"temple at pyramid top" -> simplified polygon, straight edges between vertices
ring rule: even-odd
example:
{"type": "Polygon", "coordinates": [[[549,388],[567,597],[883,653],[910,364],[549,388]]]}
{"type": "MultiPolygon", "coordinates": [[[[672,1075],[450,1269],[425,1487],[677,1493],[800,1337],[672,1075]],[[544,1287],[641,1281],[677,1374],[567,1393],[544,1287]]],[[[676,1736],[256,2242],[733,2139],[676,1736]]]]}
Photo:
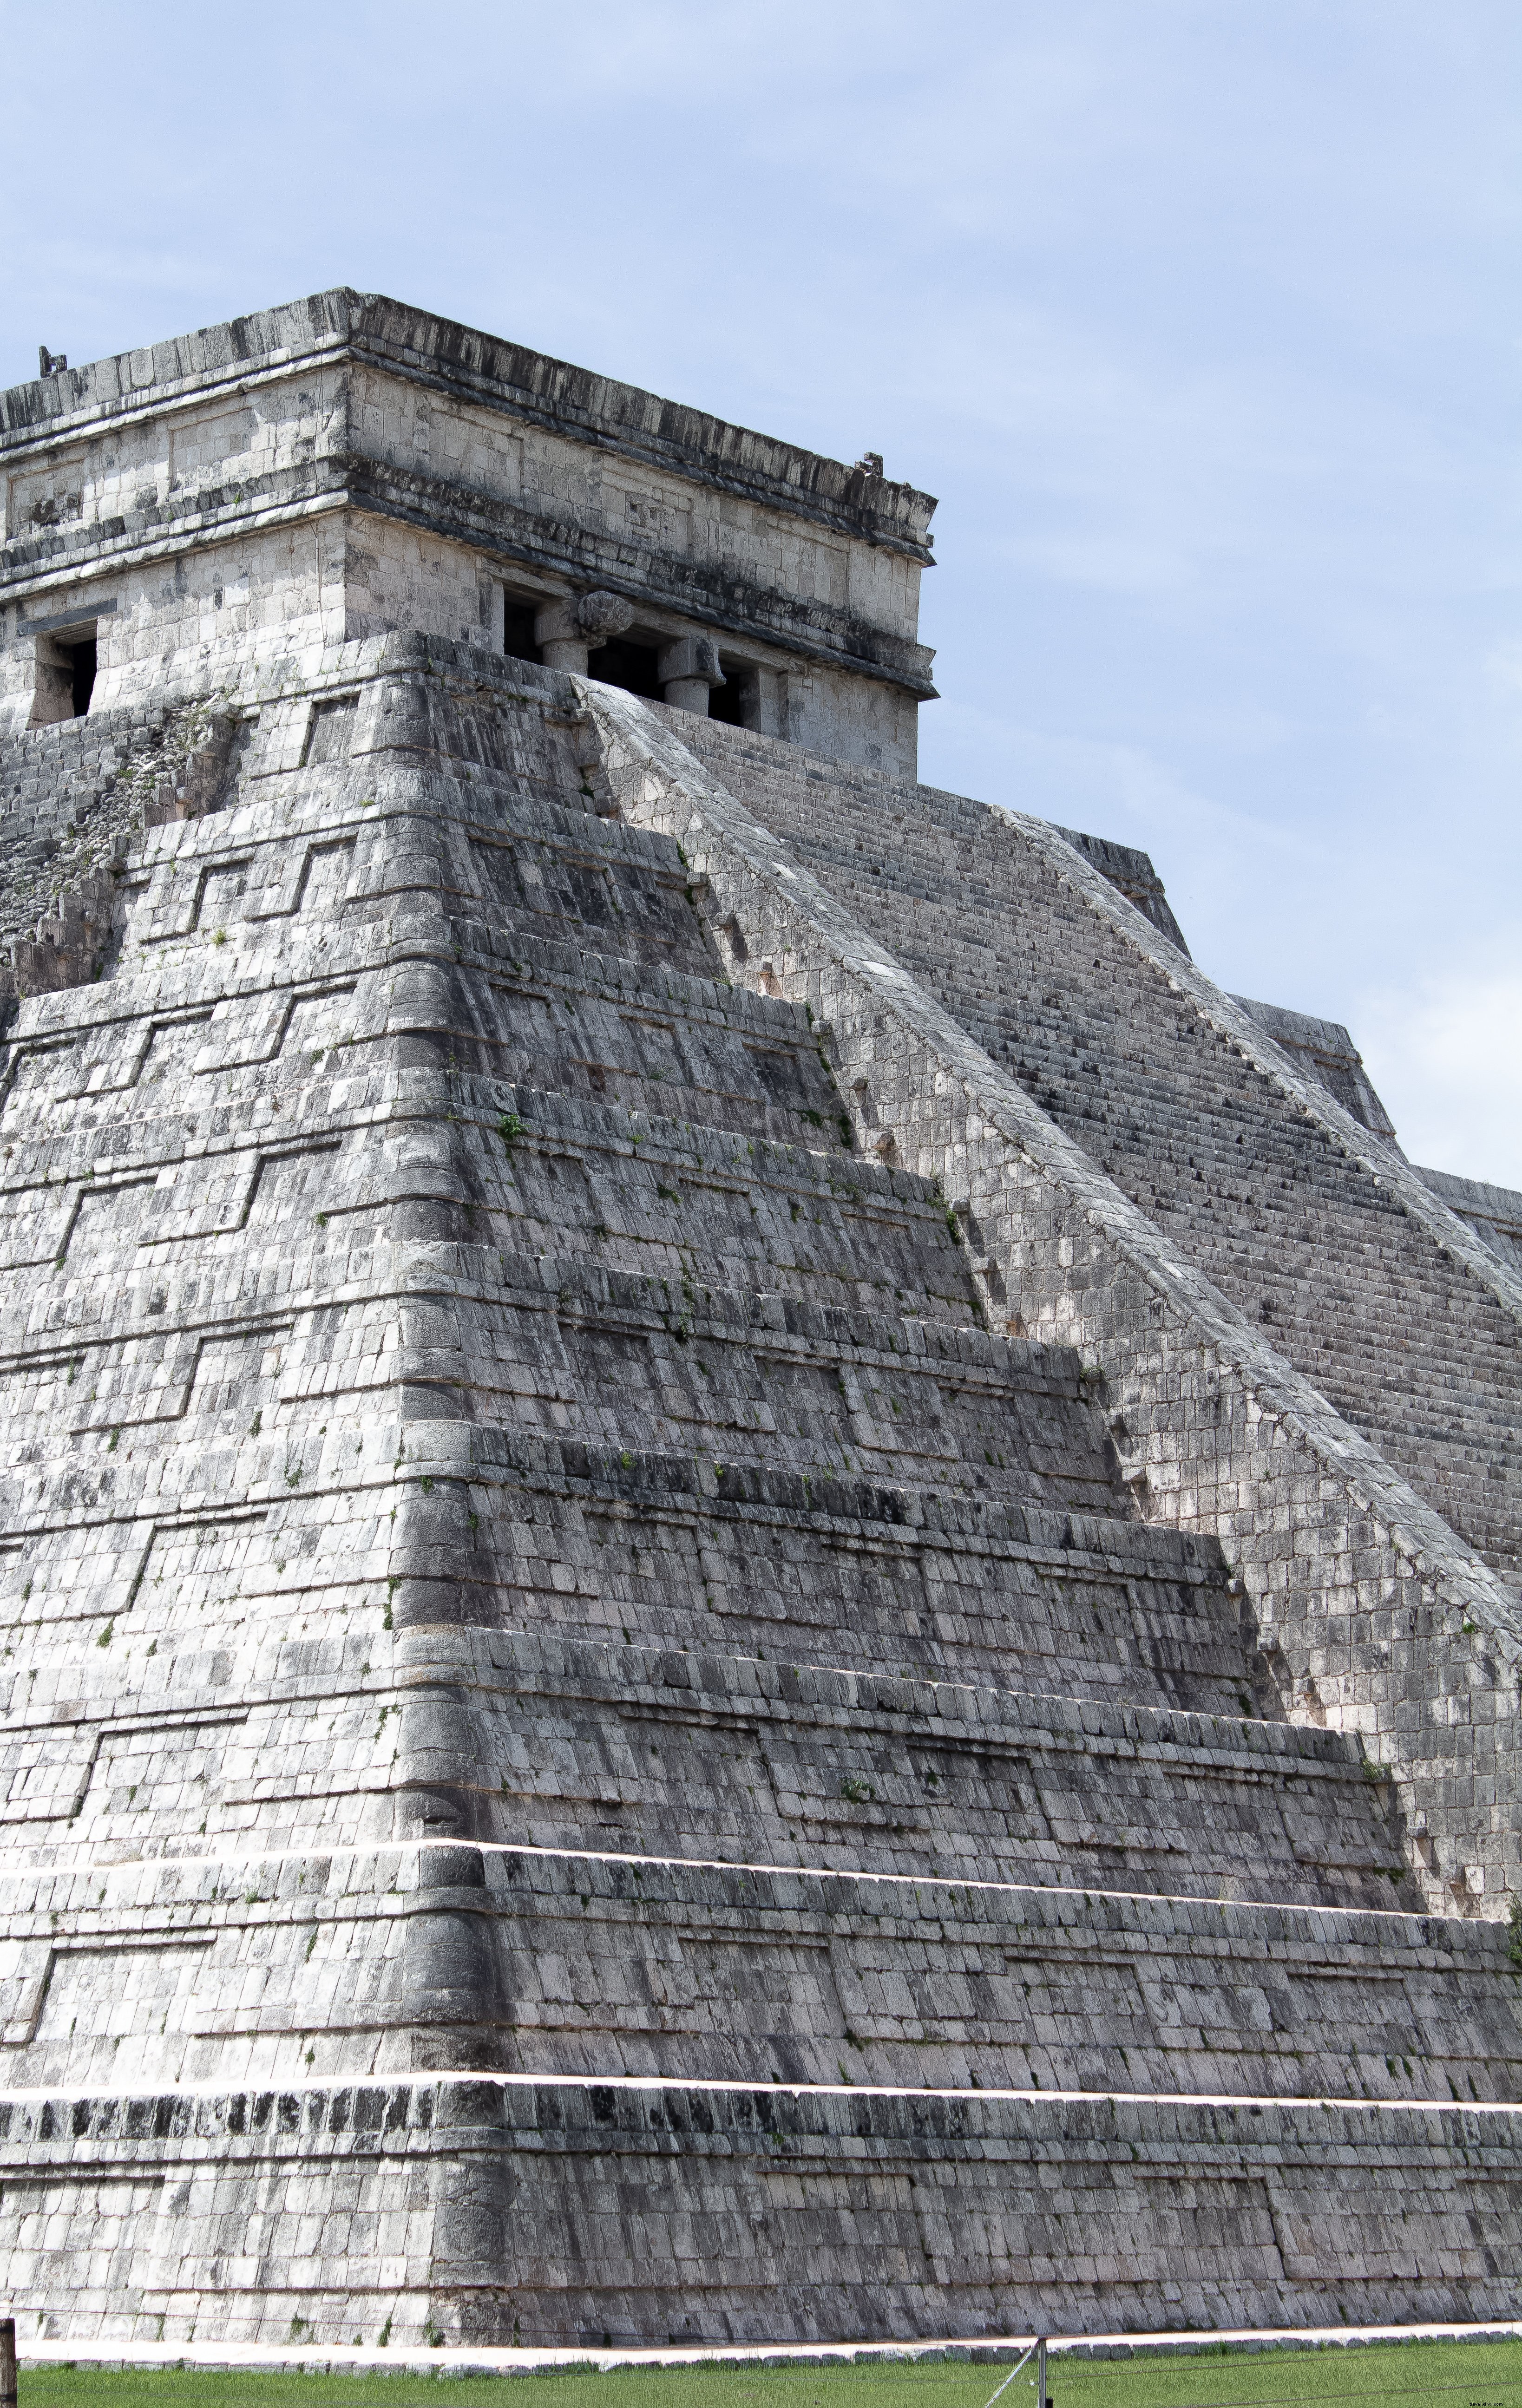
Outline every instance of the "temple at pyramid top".
{"type": "Polygon", "coordinates": [[[299,671],[335,643],[407,630],[585,672],[593,652],[597,679],[859,765],[914,777],[918,704],[935,695],[917,629],[920,570],[930,564],[931,497],[884,476],[876,453],[849,466],[389,299],[340,288],[76,369],[60,367],[0,395],[5,575],[0,583],[0,730],[9,732],[176,689],[246,691],[286,659],[299,671]]]}

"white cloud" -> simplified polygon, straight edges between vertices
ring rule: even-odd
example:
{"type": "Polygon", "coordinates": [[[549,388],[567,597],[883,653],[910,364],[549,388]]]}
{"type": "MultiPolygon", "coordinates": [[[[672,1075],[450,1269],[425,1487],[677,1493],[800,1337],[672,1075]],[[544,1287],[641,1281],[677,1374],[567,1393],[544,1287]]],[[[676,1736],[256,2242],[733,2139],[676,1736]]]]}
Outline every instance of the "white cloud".
{"type": "Polygon", "coordinates": [[[1414,1162],[1522,1190],[1522,968],[1500,967],[1468,974],[1458,971],[1422,979],[1413,989],[1377,988],[1363,997],[1354,1033],[1374,1083],[1391,1113],[1403,1149],[1414,1162]]]}

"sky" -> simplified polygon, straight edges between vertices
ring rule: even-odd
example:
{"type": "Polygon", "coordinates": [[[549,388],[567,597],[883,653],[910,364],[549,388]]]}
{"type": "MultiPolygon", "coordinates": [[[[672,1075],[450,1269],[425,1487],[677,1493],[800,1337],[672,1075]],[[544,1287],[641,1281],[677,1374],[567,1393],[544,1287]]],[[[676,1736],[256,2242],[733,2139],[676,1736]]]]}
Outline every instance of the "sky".
{"type": "Polygon", "coordinates": [[[1146,849],[1158,867],[1198,961],[1228,989],[1347,1023],[1414,1160],[1522,1188],[1522,586],[1516,438],[1522,280],[1522,11],[1514,0],[1027,0],[909,7],[888,0],[581,0],[574,9],[457,0],[447,9],[269,0],[256,12],[80,0],[63,16],[1,0],[8,233],[0,251],[0,384],[35,376],[39,342],[79,363],[337,283],[388,294],[850,461],[868,449],[940,500],[921,620],[942,697],[920,715],[925,779],[1146,849]]]}

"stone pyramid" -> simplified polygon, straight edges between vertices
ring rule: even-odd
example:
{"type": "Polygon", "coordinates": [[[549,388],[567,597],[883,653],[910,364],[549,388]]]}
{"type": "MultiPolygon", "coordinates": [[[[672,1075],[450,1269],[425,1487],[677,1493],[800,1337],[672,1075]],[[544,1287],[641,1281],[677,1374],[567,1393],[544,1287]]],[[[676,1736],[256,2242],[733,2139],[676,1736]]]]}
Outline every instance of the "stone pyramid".
{"type": "MultiPolygon", "coordinates": [[[[0,739],[0,928],[12,956],[1,1061],[0,2313],[80,2354],[150,2342],[457,2347],[924,2338],[1482,2319],[1519,2314],[1518,1676],[1522,1662],[1522,1284],[1499,1240],[1515,1199],[1407,1165],[1343,1031],[1223,994],[1195,967],[1145,856],[915,784],[900,698],[928,686],[910,620],[851,621],[814,561],[787,608],[753,600],[745,720],[705,715],[722,664],[670,604],[698,611],[698,520],[608,518],[577,574],[654,580],[664,702],[605,607],[483,601],[483,633],[352,631],[438,494],[354,400],[373,366],[508,412],[538,441],[684,445],[692,488],[826,515],[862,580],[921,541],[913,492],[762,441],[361,296],[337,294],[0,400],[0,431],[43,494],[0,560],[22,603],[0,634],[0,703],[34,669],[33,723],[0,739]],[[309,513],[329,473],[354,519],[312,574],[337,637],[193,646],[240,590],[215,512],[309,513]],[[333,441],[205,490],[182,428],[157,488],[92,520],[81,498],[157,456],[132,411],[196,409],[251,366],[333,441]],[[121,609],[64,581],[142,557],[121,609]],[[97,404],[120,448],[68,465],[97,404]]],[[[455,496],[440,548],[518,542],[529,505],[455,496]]]]}
{"type": "MultiPolygon", "coordinates": [[[[1396,1783],[1352,1735],[1287,1719],[1228,1547],[1153,1514],[1113,1439],[1120,1372],[1092,1354],[1107,1316],[1162,1317],[1077,1257],[1060,1193],[1034,1208],[996,1168],[1007,1080],[650,708],[612,690],[399,640],[347,648],[309,690],[272,696],[200,815],[148,829],[121,857],[105,976],[24,1003],[11,1032],[3,1125],[7,1304],[5,2259],[17,2312],[77,2339],[648,2343],[1515,2314],[1516,2012],[1504,1926],[1425,1913],[1396,1783]],[[1057,1254],[1081,1343],[1055,1335],[1057,1254]]],[[[764,784],[777,760],[732,737],[764,784]]]]}

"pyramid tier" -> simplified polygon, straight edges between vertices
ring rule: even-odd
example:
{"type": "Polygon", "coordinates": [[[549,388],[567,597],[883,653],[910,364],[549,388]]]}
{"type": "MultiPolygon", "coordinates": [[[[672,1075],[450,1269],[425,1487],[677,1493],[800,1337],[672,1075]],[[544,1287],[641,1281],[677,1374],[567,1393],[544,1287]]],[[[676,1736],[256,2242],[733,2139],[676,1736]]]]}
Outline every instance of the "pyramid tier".
{"type": "Polygon", "coordinates": [[[13,1946],[0,2000],[7,2084],[32,2090],[66,2083],[249,2086],[394,2075],[466,2064],[515,2074],[733,2082],[1434,2101],[1515,2100],[1522,2093],[1522,2032],[1502,1928],[1364,1911],[850,1873],[457,1842],[109,1862],[7,1874],[0,1901],[13,1946]]]}
{"type": "Polygon", "coordinates": [[[67,2302],[68,2332],[80,2344],[191,2336],[211,2300],[223,2343],[428,2342],[582,2345],[1004,2336],[1024,2331],[1317,2326],[1510,2316],[1510,2192],[1518,2176],[1517,2109],[1264,2101],[521,2080],[477,2072],[384,2084],[307,2082],[251,2091],[195,2088],[0,2099],[0,2243],[18,2298],[67,2302]]]}

